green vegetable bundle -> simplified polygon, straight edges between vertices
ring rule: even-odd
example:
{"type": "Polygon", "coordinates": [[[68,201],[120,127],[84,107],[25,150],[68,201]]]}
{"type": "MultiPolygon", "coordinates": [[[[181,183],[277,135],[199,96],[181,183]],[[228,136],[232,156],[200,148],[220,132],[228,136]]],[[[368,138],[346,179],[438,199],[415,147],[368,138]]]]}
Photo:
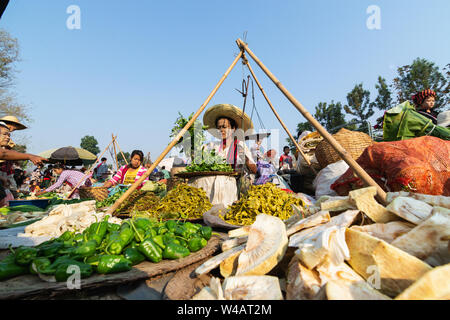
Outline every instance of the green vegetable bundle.
{"type": "Polygon", "coordinates": [[[81,233],[67,231],[59,237],[45,242],[35,247],[20,247],[15,250],[11,249],[12,253],[0,262],[0,281],[24,274],[37,274],[55,279],[57,281],[65,281],[73,273],[71,266],[79,267],[81,278],[86,278],[95,273],[106,274],[129,271],[133,265],[146,261],[157,263],[164,259],[177,259],[182,258],[205,247],[211,236],[212,231],[210,227],[180,221],[170,220],[165,222],[144,218],[131,219],[123,221],[121,225],[108,222],[108,215],[104,220],[92,224],[81,233]]]}
{"type": "Polygon", "coordinates": [[[232,172],[233,170],[230,164],[228,164],[224,158],[220,156],[215,154],[215,150],[211,150],[211,152],[203,151],[202,162],[197,162],[195,161],[190,165],[186,167],[186,172],[204,172],[215,171],[228,172],[232,172]]]}
{"type": "Polygon", "coordinates": [[[125,192],[128,188],[123,188],[118,191],[113,195],[101,201],[97,201],[96,204],[96,208],[108,207],[114,204],[125,192]]]}

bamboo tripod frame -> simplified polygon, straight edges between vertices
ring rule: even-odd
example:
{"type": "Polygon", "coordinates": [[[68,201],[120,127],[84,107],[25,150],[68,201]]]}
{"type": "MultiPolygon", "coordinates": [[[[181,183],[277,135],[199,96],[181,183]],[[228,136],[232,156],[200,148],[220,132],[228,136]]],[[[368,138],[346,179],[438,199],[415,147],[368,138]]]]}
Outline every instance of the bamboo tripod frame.
{"type": "MultiPolygon", "coordinates": [[[[246,51],[252,58],[287,98],[297,109],[316,129],[341,157],[366,184],[376,187],[379,200],[386,205],[386,193],[364,170],[332,136],[327,131],[290,93],[281,83],[261,62],[240,38],[236,42],[240,50],[233,62],[219,81],[205,101],[185,126],[165,149],[158,157],[148,170],[111,206],[107,213],[113,215],[115,211],[128,197],[150,174],[168,153],[178,142],[184,134],[193,124],[198,117],[215,94],[223,82],[240,59],[243,57],[246,51]]],[[[298,144],[289,132],[282,121],[278,116],[277,118],[285,129],[300,151],[298,144]]],[[[265,94],[264,95],[275,114],[278,115],[265,94]]],[[[259,84],[253,72],[254,80],[259,84]]]]}
{"type": "Polygon", "coordinates": [[[303,116],[308,120],[339,155],[343,159],[362,181],[368,185],[376,187],[378,199],[384,204],[386,204],[386,193],[373,179],[351,156],[334,138],[303,106],[263,64],[240,38],[236,42],[241,51],[246,51],[272,81],[303,116]]]}
{"type": "Polygon", "coordinates": [[[151,174],[156,167],[170,151],[174,147],[203,111],[231,71],[237,63],[242,57],[243,51],[240,51],[230,66],[226,71],[210,94],[191,119],[177,135],[172,141],[158,157],[152,164],[148,170],[136,181],[131,185],[128,189],[109,209],[107,213],[113,215],[115,211],[140,184],[151,174]]]}
{"type": "Polygon", "coordinates": [[[243,63],[246,64],[250,72],[258,87],[262,93],[268,104],[276,117],[288,135],[291,140],[292,141],[303,158],[310,167],[314,173],[314,175],[318,173],[312,165],[310,161],[303,152],[295,138],[292,135],[283,121],[280,117],[278,113],[275,109],[272,104],[254,73],[253,70],[245,56],[244,54],[243,56],[243,63]]]}

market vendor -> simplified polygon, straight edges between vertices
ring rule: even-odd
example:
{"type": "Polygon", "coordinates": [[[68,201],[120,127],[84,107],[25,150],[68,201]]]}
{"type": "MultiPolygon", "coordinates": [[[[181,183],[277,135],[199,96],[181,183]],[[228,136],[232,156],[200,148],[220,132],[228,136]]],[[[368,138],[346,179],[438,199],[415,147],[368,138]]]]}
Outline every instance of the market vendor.
{"type": "MultiPolygon", "coordinates": [[[[135,150],[131,152],[130,164],[122,166],[112,178],[104,183],[103,186],[109,188],[117,184],[131,185],[141,178],[142,176],[147,170],[142,164],[144,159],[144,153],[140,150],[135,150]]],[[[148,176],[139,187],[138,185],[138,189],[140,189],[148,179],[148,176]]]]}
{"type": "Polygon", "coordinates": [[[417,112],[431,120],[432,120],[433,124],[437,125],[437,117],[438,113],[432,110],[434,106],[436,93],[430,89],[425,90],[421,91],[412,96],[412,99],[415,105],[417,112]]]}
{"type": "Polygon", "coordinates": [[[239,139],[237,129],[246,130],[253,129],[253,125],[249,117],[242,110],[231,104],[219,104],[213,106],[206,111],[203,119],[204,125],[208,126],[208,132],[221,140],[208,146],[208,147],[215,150],[217,154],[225,158],[235,171],[240,167],[244,165],[244,170],[248,173],[255,174],[257,171],[257,167],[250,150],[245,144],[243,140],[239,139]]]}
{"type": "MultiPolygon", "coordinates": [[[[86,175],[81,172],[77,170],[67,170],[64,166],[60,164],[56,164],[53,168],[53,172],[60,176],[54,184],[47,188],[34,194],[37,196],[49,192],[51,192],[63,186],[64,183],[66,183],[72,188],[78,186],[77,189],[82,186],[88,187],[91,186],[91,181],[90,179],[91,175],[86,175]]],[[[71,197],[74,197],[77,193],[78,190],[76,190],[71,197]]]]}

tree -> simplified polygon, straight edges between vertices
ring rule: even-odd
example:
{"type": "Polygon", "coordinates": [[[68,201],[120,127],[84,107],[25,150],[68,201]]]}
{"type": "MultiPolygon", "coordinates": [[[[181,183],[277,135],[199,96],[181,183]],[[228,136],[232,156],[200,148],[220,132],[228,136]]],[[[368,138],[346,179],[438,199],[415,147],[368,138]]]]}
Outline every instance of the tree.
{"type": "Polygon", "coordinates": [[[397,95],[397,103],[401,103],[412,98],[411,96],[420,91],[427,89],[433,89],[436,93],[435,110],[438,112],[450,102],[450,64],[447,64],[443,69],[444,75],[435,63],[425,60],[427,59],[416,58],[411,65],[402,66],[397,69],[398,76],[393,79],[392,87],[395,91],[397,95]]]}
{"type": "Polygon", "coordinates": [[[378,81],[375,87],[377,89],[377,93],[378,93],[376,98],[372,104],[373,107],[378,109],[382,111],[387,110],[395,106],[393,104],[392,94],[389,88],[389,86],[386,82],[386,79],[380,76],[379,75],[378,80],[378,81]]]}
{"type": "Polygon", "coordinates": [[[370,92],[364,89],[362,83],[355,85],[351,92],[347,94],[347,105],[344,106],[345,111],[350,114],[356,117],[351,120],[353,121],[362,122],[359,126],[358,130],[369,133],[369,128],[367,122],[370,117],[374,114],[373,106],[370,102],[370,92]]]}
{"type": "Polygon", "coordinates": [[[98,147],[98,141],[93,136],[85,135],[81,140],[80,147],[96,155],[100,152],[100,149],[98,147]]]}
{"type": "Polygon", "coordinates": [[[31,122],[32,120],[29,114],[29,107],[19,103],[16,100],[16,94],[10,91],[10,88],[14,85],[15,74],[17,71],[14,67],[16,62],[20,61],[19,56],[19,47],[17,39],[11,37],[11,36],[6,30],[0,30],[0,117],[8,115],[16,116],[20,121],[31,122]]]}
{"type": "Polygon", "coordinates": [[[342,112],[342,104],[339,102],[334,103],[333,99],[329,105],[325,102],[320,102],[316,107],[316,111],[314,116],[317,121],[330,132],[334,128],[344,126],[346,123],[345,116],[342,112]]]}
{"type": "Polygon", "coordinates": [[[122,153],[119,152],[117,155],[117,159],[119,164],[119,167],[124,165],[128,162],[129,164],[130,160],[130,156],[131,156],[129,152],[123,152],[124,157],[123,158],[122,153]],[[125,160],[126,158],[126,162],[125,160]]]}

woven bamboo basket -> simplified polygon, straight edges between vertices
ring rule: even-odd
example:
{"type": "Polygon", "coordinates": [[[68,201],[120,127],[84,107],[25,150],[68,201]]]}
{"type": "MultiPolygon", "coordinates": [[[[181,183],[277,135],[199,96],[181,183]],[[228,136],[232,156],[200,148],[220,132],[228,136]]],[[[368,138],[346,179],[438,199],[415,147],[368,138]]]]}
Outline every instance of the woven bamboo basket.
{"type": "MultiPolygon", "coordinates": [[[[360,156],[367,147],[375,143],[370,137],[370,136],[362,132],[355,131],[351,131],[344,128],[332,136],[340,143],[340,144],[351,156],[355,160],[360,156]]],[[[323,141],[319,143],[315,151],[316,157],[321,167],[324,168],[330,164],[334,163],[343,159],[339,155],[327,141],[323,139],[323,141]]]]}
{"type": "Polygon", "coordinates": [[[108,196],[108,188],[104,187],[80,187],[79,190],[79,194],[81,199],[94,199],[97,201],[101,201],[107,198],[108,196]]]}

